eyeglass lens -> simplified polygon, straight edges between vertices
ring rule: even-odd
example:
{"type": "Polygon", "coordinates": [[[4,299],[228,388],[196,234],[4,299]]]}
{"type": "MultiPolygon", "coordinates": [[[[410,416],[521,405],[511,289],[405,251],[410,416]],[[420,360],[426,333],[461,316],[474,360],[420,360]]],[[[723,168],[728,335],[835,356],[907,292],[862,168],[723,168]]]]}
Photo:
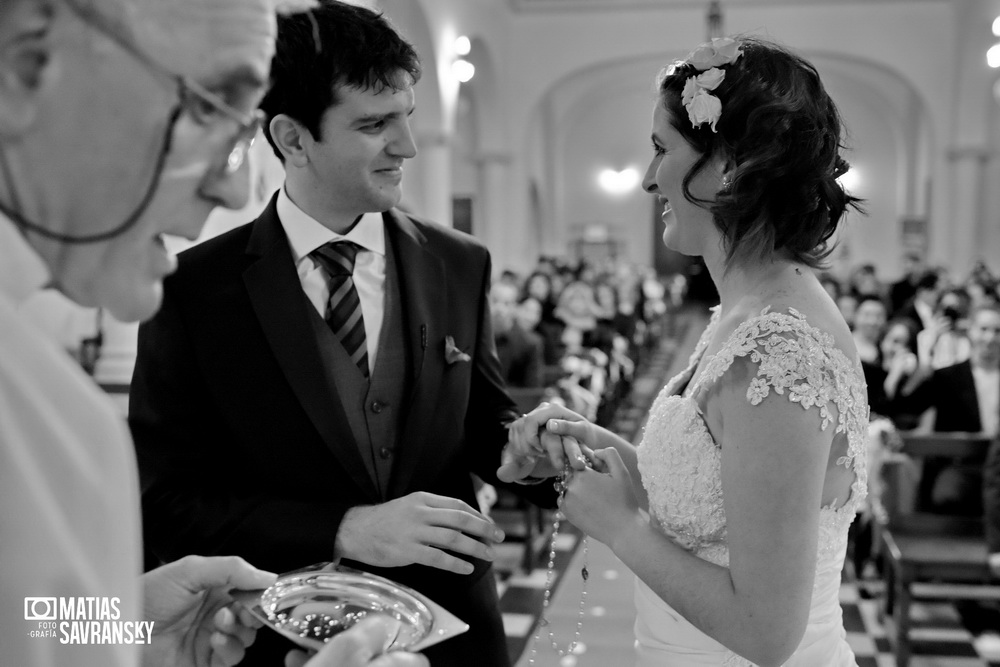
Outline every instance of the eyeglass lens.
{"type": "Polygon", "coordinates": [[[259,114],[255,116],[254,121],[246,127],[241,129],[236,138],[233,146],[227,157],[225,172],[230,175],[238,171],[245,161],[254,141],[257,132],[261,124],[261,116],[259,114]]]}

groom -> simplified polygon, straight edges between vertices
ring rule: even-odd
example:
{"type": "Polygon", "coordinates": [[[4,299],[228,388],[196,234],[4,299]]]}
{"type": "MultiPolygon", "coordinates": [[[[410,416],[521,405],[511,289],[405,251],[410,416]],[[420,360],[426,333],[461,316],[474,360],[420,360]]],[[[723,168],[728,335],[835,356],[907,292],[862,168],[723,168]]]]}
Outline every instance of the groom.
{"type": "MultiPolygon", "coordinates": [[[[179,271],[166,281],[163,309],[141,331],[129,410],[142,472],[145,536],[157,558],[170,561],[185,553],[239,554],[261,567],[280,572],[335,558],[416,588],[468,623],[469,632],[425,651],[433,665],[509,666],[490,561],[504,534],[476,510],[471,472],[493,484],[515,406],[504,390],[491,330],[487,295],[491,269],[488,251],[472,238],[397,211],[404,162],[417,153],[409,124],[420,67],[416,52],[379,15],[367,9],[328,0],[313,12],[280,19],[271,90],[262,103],[267,139],[285,166],[286,181],[257,220],[181,254],[179,271]]],[[[285,652],[276,634],[262,632],[244,664],[274,666],[285,652]]],[[[525,490],[551,505],[552,493],[539,487],[525,490]]]]}

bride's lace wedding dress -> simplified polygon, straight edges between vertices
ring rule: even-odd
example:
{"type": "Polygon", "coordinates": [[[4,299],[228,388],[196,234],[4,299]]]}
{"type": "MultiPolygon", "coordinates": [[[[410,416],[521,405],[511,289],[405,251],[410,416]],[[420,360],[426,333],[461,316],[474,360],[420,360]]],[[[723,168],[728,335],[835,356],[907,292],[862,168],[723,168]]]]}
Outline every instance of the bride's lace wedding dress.
{"type": "MultiPolygon", "coordinates": [[[[772,392],[815,412],[818,426],[846,434],[846,453],[835,462],[855,472],[850,495],[838,508],[836,501],[820,510],[816,572],[807,631],[794,655],[784,664],[799,667],[837,667],[857,664],[845,637],[839,595],[849,525],[866,493],[865,438],[868,413],[866,391],[860,363],[835,346],[832,336],[809,325],[803,315],[791,308],[787,314],[767,310],[741,323],[706,365],[698,378],[692,377],[719,321],[719,310],[715,311],[685,370],[668,382],[652,406],[638,455],[638,466],[648,498],[651,521],[668,536],[698,557],[718,565],[728,566],[729,555],[721,478],[721,450],[707,430],[698,402],[699,395],[715,383],[728,381],[726,372],[734,362],[749,364],[756,372],[747,389],[747,400],[756,405],[772,392]]],[[[753,665],[689,623],[637,578],[635,596],[637,608],[636,641],[639,667],[687,666],[692,665],[745,666],[753,665]]]]}

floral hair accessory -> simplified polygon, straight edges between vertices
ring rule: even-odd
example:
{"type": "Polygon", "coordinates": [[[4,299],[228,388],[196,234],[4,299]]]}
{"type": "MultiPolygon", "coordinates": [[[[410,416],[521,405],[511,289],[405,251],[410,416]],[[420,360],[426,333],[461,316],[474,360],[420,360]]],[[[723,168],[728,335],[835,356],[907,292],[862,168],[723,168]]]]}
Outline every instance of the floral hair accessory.
{"type": "Polygon", "coordinates": [[[716,38],[695,49],[687,58],[685,62],[701,73],[688,78],[682,91],[681,101],[687,112],[692,126],[696,128],[704,123],[709,123],[711,131],[716,133],[716,124],[721,116],[722,106],[719,98],[711,94],[725,78],[726,72],[719,67],[734,63],[743,53],[737,42],[730,38],[716,38]]]}

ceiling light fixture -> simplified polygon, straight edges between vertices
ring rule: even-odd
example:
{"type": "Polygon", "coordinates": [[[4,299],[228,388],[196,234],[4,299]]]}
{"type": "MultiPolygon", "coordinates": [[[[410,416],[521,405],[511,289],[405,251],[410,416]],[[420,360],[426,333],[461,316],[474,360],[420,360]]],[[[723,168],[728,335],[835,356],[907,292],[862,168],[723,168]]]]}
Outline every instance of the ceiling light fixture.
{"type": "Polygon", "coordinates": [[[463,57],[470,55],[471,49],[471,41],[469,37],[464,35],[457,37],[454,43],[454,50],[457,57],[453,60],[451,68],[454,76],[461,83],[466,83],[474,77],[475,73],[475,66],[468,60],[463,57]]]}
{"type": "Polygon", "coordinates": [[[632,167],[628,167],[619,171],[608,168],[602,170],[598,176],[598,182],[602,189],[610,194],[617,195],[625,194],[631,191],[639,184],[640,176],[639,171],[632,167]]]}

